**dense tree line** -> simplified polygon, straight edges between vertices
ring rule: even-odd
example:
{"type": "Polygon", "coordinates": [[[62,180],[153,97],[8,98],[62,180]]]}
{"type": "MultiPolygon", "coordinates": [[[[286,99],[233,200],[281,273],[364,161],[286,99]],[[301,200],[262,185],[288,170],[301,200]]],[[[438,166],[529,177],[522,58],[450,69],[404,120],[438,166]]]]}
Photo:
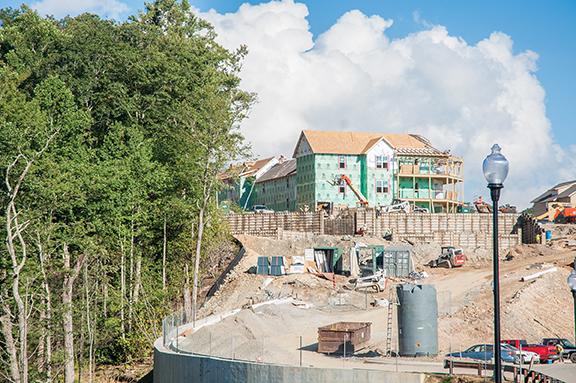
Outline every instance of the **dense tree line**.
{"type": "Polygon", "coordinates": [[[64,380],[71,383],[81,367],[91,379],[96,364],[122,363],[146,354],[157,336],[161,317],[182,303],[189,317],[194,316],[203,258],[226,237],[213,199],[219,186],[217,175],[224,166],[247,152],[237,126],[245,116],[254,97],[239,89],[238,73],[245,49],[229,52],[217,44],[212,26],[192,15],[186,1],[159,0],[147,5],[144,11],[123,22],[105,20],[90,14],[59,20],[41,17],[27,7],[0,10],[0,147],[2,234],[5,242],[0,251],[0,379],[16,382],[64,380]]]}

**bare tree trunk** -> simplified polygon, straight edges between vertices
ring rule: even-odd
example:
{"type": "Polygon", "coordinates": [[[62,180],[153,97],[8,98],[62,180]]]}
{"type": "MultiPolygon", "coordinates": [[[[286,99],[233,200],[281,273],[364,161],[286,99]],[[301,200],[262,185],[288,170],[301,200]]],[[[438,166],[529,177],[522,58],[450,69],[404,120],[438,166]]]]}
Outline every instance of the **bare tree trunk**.
{"type": "Polygon", "coordinates": [[[191,317],[192,319],[192,295],[190,289],[189,266],[188,262],[186,262],[185,267],[185,283],[183,291],[184,311],[187,322],[191,317]]]}
{"type": "Polygon", "coordinates": [[[133,304],[137,304],[139,300],[140,291],[141,283],[141,269],[142,257],[140,253],[139,251],[136,257],[135,268],[134,285],[133,300],[133,304]]]}
{"type": "Polygon", "coordinates": [[[120,244],[121,250],[121,260],[120,271],[121,287],[120,308],[121,330],[121,335],[124,340],[126,332],[125,319],[125,311],[126,289],[126,264],[124,246],[122,240],[120,244]]]}
{"type": "Polygon", "coordinates": [[[73,293],[73,286],[76,279],[84,262],[85,255],[81,254],[76,261],[74,269],[71,269],[70,262],[70,256],[67,244],[64,244],[63,250],[64,264],[64,269],[65,275],[63,283],[62,299],[63,307],[63,319],[64,341],[65,356],[64,363],[64,383],[74,383],[74,362],[74,346],[72,301],[73,293]]]}
{"type": "Polygon", "coordinates": [[[85,263],[84,268],[84,274],[85,296],[86,316],[86,320],[88,340],[88,366],[89,370],[88,375],[88,382],[91,383],[93,382],[93,378],[94,366],[93,361],[94,359],[93,354],[94,336],[92,326],[91,314],[89,289],[88,278],[87,266],[85,263]]]}
{"type": "Polygon", "coordinates": [[[202,240],[204,228],[204,220],[205,208],[206,207],[202,206],[199,211],[198,218],[198,229],[196,245],[196,250],[194,267],[193,288],[193,294],[192,298],[193,304],[193,320],[195,323],[197,316],[197,309],[198,287],[199,271],[202,240]]]}
{"type": "Polygon", "coordinates": [[[45,374],[46,382],[52,382],[52,323],[51,291],[46,270],[46,255],[43,250],[39,233],[37,233],[38,248],[42,277],[42,285],[45,293],[44,300],[44,306],[42,311],[44,318],[41,320],[45,327],[40,343],[43,347],[43,355],[41,359],[42,370],[45,374]]]}
{"type": "Polygon", "coordinates": [[[6,351],[9,356],[9,363],[11,380],[16,383],[20,383],[20,373],[18,361],[17,349],[15,341],[13,337],[13,326],[11,318],[12,314],[8,306],[3,303],[3,314],[0,318],[0,322],[2,326],[2,333],[6,351]]]}
{"type": "Polygon", "coordinates": [[[20,225],[18,221],[18,216],[14,201],[15,195],[13,195],[13,199],[9,202],[6,214],[7,237],[6,242],[8,251],[10,255],[12,263],[12,296],[16,304],[17,310],[18,326],[19,334],[18,338],[19,344],[18,361],[20,376],[19,382],[23,383],[27,383],[28,379],[28,324],[27,319],[28,319],[24,302],[20,293],[20,275],[27,258],[27,252],[26,243],[23,238],[22,232],[28,224],[20,225]],[[18,259],[14,242],[14,238],[18,239],[20,246],[21,260],[18,259]]]}
{"type": "MultiPolygon", "coordinates": [[[[34,162],[46,151],[54,137],[60,132],[57,128],[46,140],[43,147],[31,157],[27,157],[21,153],[17,155],[13,162],[6,167],[4,182],[9,199],[5,208],[6,238],[5,244],[11,260],[12,282],[11,290],[13,299],[17,307],[18,339],[19,349],[16,348],[16,341],[13,337],[12,333],[3,335],[9,337],[4,339],[5,342],[11,342],[11,346],[7,344],[11,374],[18,373],[18,377],[12,380],[21,383],[28,383],[28,315],[20,291],[20,280],[21,272],[27,259],[27,248],[22,234],[30,222],[18,223],[19,212],[16,207],[16,201],[21,187],[34,162]],[[25,162],[24,167],[16,178],[15,183],[12,182],[11,173],[20,162],[25,162]],[[18,239],[19,246],[19,257],[13,240],[18,239]],[[18,368],[14,369],[15,364],[18,368]]],[[[13,330],[12,315],[9,309],[9,304],[2,296],[2,303],[4,314],[1,318],[3,331],[13,330]],[[6,321],[10,321],[9,325],[6,321]]]]}
{"type": "Polygon", "coordinates": [[[167,220],[165,215],[164,219],[163,232],[163,243],[162,264],[162,281],[163,289],[165,292],[166,288],[166,267],[167,245],[167,220]]]}
{"type": "Polygon", "coordinates": [[[132,217],[130,233],[130,241],[129,264],[129,276],[128,285],[129,289],[128,310],[128,315],[127,328],[130,333],[132,325],[132,320],[133,306],[132,308],[133,300],[133,296],[134,288],[133,290],[134,274],[134,222],[132,217]]]}

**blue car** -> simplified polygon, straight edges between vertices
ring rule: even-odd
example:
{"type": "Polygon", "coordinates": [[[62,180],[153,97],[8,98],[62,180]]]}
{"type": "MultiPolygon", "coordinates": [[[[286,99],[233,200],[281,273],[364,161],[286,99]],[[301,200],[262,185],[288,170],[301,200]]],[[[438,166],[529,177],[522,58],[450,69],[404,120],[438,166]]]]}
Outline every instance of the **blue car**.
{"type": "MultiPolygon", "coordinates": [[[[462,352],[456,352],[445,355],[448,356],[460,358],[467,358],[488,361],[492,360],[494,355],[493,349],[493,345],[489,344],[478,344],[480,345],[475,345],[462,352]]],[[[513,354],[510,350],[501,349],[501,359],[503,362],[516,363],[518,362],[518,357],[513,354]]]]}

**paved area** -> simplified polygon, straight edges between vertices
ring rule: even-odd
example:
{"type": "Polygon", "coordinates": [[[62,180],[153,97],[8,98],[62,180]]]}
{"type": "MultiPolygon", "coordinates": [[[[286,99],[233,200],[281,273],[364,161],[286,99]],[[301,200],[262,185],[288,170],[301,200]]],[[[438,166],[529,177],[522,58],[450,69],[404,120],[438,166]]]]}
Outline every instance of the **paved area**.
{"type": "Polygon", "coordinates": [[[576,383],[576,364],[567,362],[568,363],[556,363],[549,365],[544,365],[534,366],[533,370],[544,373],[553,378],[561,380],[567,383],[576,383]]]}

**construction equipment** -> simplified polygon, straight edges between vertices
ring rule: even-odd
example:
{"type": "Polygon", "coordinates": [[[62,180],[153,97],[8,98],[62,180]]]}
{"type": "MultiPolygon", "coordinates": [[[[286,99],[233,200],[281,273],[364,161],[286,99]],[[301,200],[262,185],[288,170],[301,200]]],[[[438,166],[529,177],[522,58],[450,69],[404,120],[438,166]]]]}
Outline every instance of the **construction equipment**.
{"type": "Polygon", "coordinates": [[[410,206],[409,202],[405,201],[399,201],[395,200],[393,204],[381,207],[381,211],[384,213],[388,213],[401,212],[409,213],[410,211],[410,206]]]}
{"type": "Polygon", "coordinates": [[[463,266],[467,258],[464,254],[462,249],[451,246],[445,246],[441,248],[441,253],[438,258],[433,260],[429,262],[430,267],[439,267],[445,265],[449,268],[455,267],[459,267],[463,266]]]}
{"type": "Polygon", "coordinates": [[[535,217],[536,220],[542,220],[546,219],[555,223],[576,223],[576,208],[572,207],[571,205],[559,203],[553,203],[548,206],[548,210],[539,216],[535,217]]]}
{"type": "Polygon", "coordinates": [[[492,213],[492,207],[487,203],[483,201],[482,196],[479,196],[478,198],[474,200],[474,205],[479,213],[492,213]]]}
{"type": "Polygon", "coordinates": [[[384,290],[386,283],[386,277],[385,279],[386,274],[384,270],[380,270],[380,271],[368,276],[356,278],[353,283],[353,289],[356,290],[369,289],[373,289],[378,293],[384,290]]]}
{"type": "Polygon", "coordinates": [[[554,222],[562,224],[563,223],[576,223],[576,208],[570,207],[563,207],[561,208],[556,210],[556,212],[554,216],[554,222]]]}
{"type": "Polygon", "coordinates": [[[358,199],[358,203],[362,206],[368,206],[368,201],[364,196],[353,184],[350,178],[346,175],[342,174],[335,182],[335,184],[340,184],[343,182],[347,183],[346,184],[352,191],[358,199]]]}

